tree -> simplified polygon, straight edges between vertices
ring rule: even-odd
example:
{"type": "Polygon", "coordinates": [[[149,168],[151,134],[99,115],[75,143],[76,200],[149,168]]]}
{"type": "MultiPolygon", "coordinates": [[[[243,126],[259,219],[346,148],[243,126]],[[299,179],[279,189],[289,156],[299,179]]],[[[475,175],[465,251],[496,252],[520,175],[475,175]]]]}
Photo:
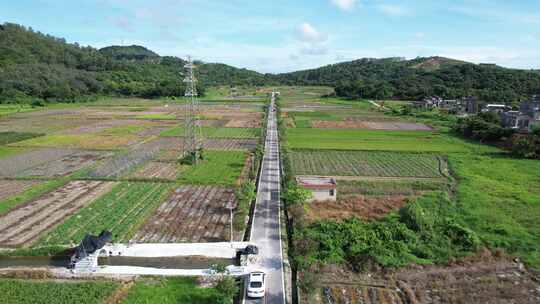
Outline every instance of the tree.
{"type": "Polygon", "coordinates": [[[286,205],[292,205],[296,204],[303,203],[312,198],[312,193],[304,188],[298,187],[296,183],[294,182],[290,182],[284,194],[283,195],[283,199],[286,205]]]}

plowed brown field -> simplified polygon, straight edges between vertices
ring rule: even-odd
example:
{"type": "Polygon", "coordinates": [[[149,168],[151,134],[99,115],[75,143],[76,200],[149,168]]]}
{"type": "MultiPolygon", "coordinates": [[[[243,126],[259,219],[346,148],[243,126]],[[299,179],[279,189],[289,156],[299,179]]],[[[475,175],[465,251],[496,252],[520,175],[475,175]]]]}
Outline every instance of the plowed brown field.
{"type": "Polygon", "coordinates": [[[28,244],[36,239],[45,232],[56,226],[97,197],[111,189],[115,183],[94,181],[73,181],[60,188],[55,190],[27,203],[21,205],[0,217],[0,246],[12,247],[28,244]]]}
{"type": "Polygon", "coordinates": [[[230,215],[227,207],[236,203],[235,193],[233,189],[209,186],[184,186],[175,190],[173,194],[158,208],[154,214],[135,235],[134,240],[139,242],[152,243],[197,242],[208,242],[225,241],[229,239],[228,229],[229,217],[230,215]]]}

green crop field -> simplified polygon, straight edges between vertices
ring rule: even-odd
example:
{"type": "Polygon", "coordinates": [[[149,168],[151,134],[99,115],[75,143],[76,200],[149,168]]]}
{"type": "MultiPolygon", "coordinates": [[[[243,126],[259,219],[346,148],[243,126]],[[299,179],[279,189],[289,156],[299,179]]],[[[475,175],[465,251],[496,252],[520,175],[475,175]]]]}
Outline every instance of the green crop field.
{"type": "Polygon", "coordinates": [[[124,126],[120,126],[107,129],[100,132],[100,135],[129,135],[136,134],[139,132],[143,131],[145,128],[145,126],[131,125],[128,125],[124,126]]]}
{"type": "Polygon", "coordinates": [[[21,105],[0,105],[0,117],[7,116],[12,114],[19,113],[27,112],[36,110],[38,108],[34,108],[28,105],[23,104],[21,105]]]}
{"type": "Polygon", "coordinates": [[[157,114],[146,114],[138,115],[134,118],[140,119],[153,120],[176,120],[178,119],[176,115],[175,114],[159,113],[157,114]]]}
{"type": "Polygon", "coordinates": [[[9,147],[4,146],[0,146],[0,158],[6,157],[12,155],[22,152],[26,149],[23,148],[9,147]]]}
{"type": "Polygon", "coordinates": [[[204,304],[225,303],[232,302],[232,299],[227,299],[227,297],[214,288],[202,288],[198,286],[195,278],[179,278],[158,279],[143,281],[137,281],[133,287],[129,291],[127,297],[120,303],[127,304],[145,304],[149,303],[172,304],[182,303],[183,304],[204,304]]]}
{"type": "Polygon", "coordinates": [[[245,152],[233,151],[205,151],[204,156],[204,160],[196,166],[184,166],[178,180],[182,183],[189,184],[212,185],[234,185],[241,174],[247,157],[245,152]]]}
{"type": "Polygon", "coordinates": [[[136,231],[144,221],[159,205],[166,197],[172,188],[173,185],[157,183],[142,183],[124,182],[117,185],[108,193],[100,197],[68,219],[38,241],[39,244],[48,245],[57,245],[68,244],[72,242],[78,243],[87,233],[92,233],[97,234],[104,230],[108,230],[112,232],[116,241],[127,241],[136,231]]]}
{"type": "MultiPolygon", "coordinates": [[[[206,127],[202,127],[203,136],[207,138],[256,138],[260,136],[261,128],[224,128],[206,127]]],[[[161,133],[161,136],[166,137],[180,137],[184,136],[184,127],[175,127],[161,133]]]]}
{"type": "Polygon", "coordinates": [[[425,152],[469,152],[473,150],[490,151],[497,151],[497,149],[485,146],[470,144],[463,140],[440,133],[428,131],[387,131],[355,129],[318,129],[295,128],[287,130],[287,143],[290,148],[297,149],[320,149],[343,150],[367,150],[390,151],[425,152]]]}
{"type": "Polygon", "coordinates": [[[61,178],[57,179],[52,179],[34,186],[20,194],[8,198],[0,202],[0,215],[4,214],[8,212],[19,205],[31,200],[37,198],[46,193],[53,190],[58,188],[64,185],[68,182],[69,178],[61,178]]]}
{"type": "Polygon", "coordinates": [[[289,154],[294,175],[315,175],[338,176],[366,176],[389,177],[414,177],[431,178],[442,177],[440,170],[441,166],[445,167],[445,163],[440,157],[430,154],[422,154],[372,151],[294,151],[289,154]]]}
{"type": "Polygon", "coordinates": [[[70,282],[62,281],[54,282],[24,280],[4,279],[0,279],[0,293],[1,297],[0,302],[12,304],[69,304],[73,303],[88,304],[96,304],[101,303],[118,288],[118,283],[93,281],[83,282],[70,282]]]}

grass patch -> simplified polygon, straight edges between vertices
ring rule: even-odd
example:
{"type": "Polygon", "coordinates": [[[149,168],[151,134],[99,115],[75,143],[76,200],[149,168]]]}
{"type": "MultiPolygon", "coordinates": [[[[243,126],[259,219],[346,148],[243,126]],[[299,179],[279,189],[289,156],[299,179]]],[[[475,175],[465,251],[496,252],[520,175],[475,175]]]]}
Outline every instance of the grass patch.
{"type": "Polygon", "coordinates": [[[140,183],[124,182],[115,186],[111,191],[100,197],[68,219],[49,233],[39,240],[38,245],[60,245],[73,243],[77,243],[88,233],[98,234],[103,230],[108,230],[112,232],[114,236],[114,241],[127,241],[133,236],[136,231],[166,197],[169,193],[172,187],[170,184],[154,183],[140,183]]]}
{"type": "Polygon", "coordinates": [[[442,160],[438,156],[431,154],[407,153],[364,151],[294,151],[289,154],[294,175],[315,175],[338,176],[363,176],[386,177],[416,177],[429,178],[442,177],[440,170],[442,160]]]}
{"type": "Polygon", "coordinates": [[[11,132],[0,132],[0,145],[5,145],[16,142],[22,141],[33,138],[43,136],[43,134],[32,133],[22,132],[13,132],[9,131],[11,132]]]}
{"type": "Polygon", "coordinates": [[[153,120],[177,120],[177,118],[175,114],[160,113],[157,113],[153,114],[148,114],[138,115],[135,117],[136,119],[153,120]]]}
{"type": "Polygon", "coordinates": [[[9,115],[18,113],[22,113],[36,110],[38,108],[34,108],[29,105],[0,105],[0,117],[8,116],[9,115]]]}
{"type": "Polygon", "coordinates": [[[0,158],[6,157],[12,155],[25,151],[25,149],[23,148],[10,147],[0,146],[0,158]]]}
{"type": "Polygon", "coordinates": [[[58,188],[66,184],[70,180],[67,178],[61,178],[47,181],[34,186],[24,192],[14,196],[6,199],[0,202],[0,215],[4,214],[8,212],[19,205],[29,201],[38,197],[48,192],[58,188]]]}
{"type": "Polygon", "coordinates": [[[459,179],[459,185],[457,189],[457,202],[462,210],[461,213],[465,222],[471,227],[490,248],[503,248],[512,253],[524,257],[526,261],[536,269],[540,269],[540,205],[540,163],[536,160],[524,160],[499,157],[464,155],[450,155],[451,164],[459,179]]]}
{"type": "Polygon", "coordinates": [[[12,146],[25,147],[54,147],[86,149],[92,149],[97,150],[101,149],[105,150],[114,149],[126,145],[136,139],[136,137],[132,135],[114,136],[103,136],[92,134],[83,134],[79,135],[49,135],[31,139],[11,144],[12,146]]]}
{"type": "Polygon", "coordinates": [[[3,303],[18,304],[25,304],[29,303],[38,304],[66,304],[70,303],[93,304],[101,303],[118,288],[118,284],[111,282],[100,282],[96,281],[88,282],[56,282],[4,279],[0,279],[0,291],[3,303]]]}
{"type": "Polygon", "coordinates": [[[499,151],[496,148],[469,143],[463,140],[441,133],[426,131],[389,131],[354,129],[313,129],[293,128],[286,131],[288,147],[295,149],[320,149],[343,150],[366,150],[389,151],[422,152],[470,152],[475,150],[484,151],[499,151]]]}
{"type": "Polygon", "coordinates": [[[232,299],[224,295],[214,288],[203,288],[199,287],[195,278],[183,277],[137,281],[133,287],[129,291],[128,296],[120,303],[127,304],[145,304],[149,303],[172,304],[182,303],[183,304],[204,304],[227,303],[232,303],[232,299]]]}
{"type": "Polygon", "coordinates": [[[425,192],[441,190],[441,191],[446,190],[449,186],[448,182],[443,180],[437,181],[433,180],[423,181],[411,181],[403,180],[395,181],[393,180],[389,181],[379,180],[377,181],[339,181],[337,187],[338,197],[344,197],[350,195],[372,195],[376,196],[389,195],[405,195],[403,196],[417,195],[425,192]]]}
{"type": "Polygon", "coordinates": [[[196,166],[183,166],[182,171],[178,180],[180,182],[186,184],[213,185],[224,185],[229,186],[234,185],[241,174],[247,156],[246,153],[237,151],[205,151],[204,155],[205,159],[196,166]]]}
{"type": "MultiPolygon", "coordinates": [[[[256,138],[260,136],[261,128],[224,128],[206,127],[202,127],[203,136],[207,138],[256,138]]],[[[185,133],[185,129],[182,127],[175,127],[161,133],[160,136],[167,137],[183,137],[185,133]]]]}

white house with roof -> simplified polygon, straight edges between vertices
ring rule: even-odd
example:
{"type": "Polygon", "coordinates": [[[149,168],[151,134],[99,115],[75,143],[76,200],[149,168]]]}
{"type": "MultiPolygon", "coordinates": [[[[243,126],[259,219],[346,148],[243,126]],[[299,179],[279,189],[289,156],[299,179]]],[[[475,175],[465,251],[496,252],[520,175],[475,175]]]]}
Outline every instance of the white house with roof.
{"type": "Polygon", "coordinates": [[[336,201],[337,195],[337,184],[335,179],[330,177],[310,176],[297,176],[296,180],[299,187],[309,190],[312,194],[312,198],[308,202],[317,201],[336,201]]]}

